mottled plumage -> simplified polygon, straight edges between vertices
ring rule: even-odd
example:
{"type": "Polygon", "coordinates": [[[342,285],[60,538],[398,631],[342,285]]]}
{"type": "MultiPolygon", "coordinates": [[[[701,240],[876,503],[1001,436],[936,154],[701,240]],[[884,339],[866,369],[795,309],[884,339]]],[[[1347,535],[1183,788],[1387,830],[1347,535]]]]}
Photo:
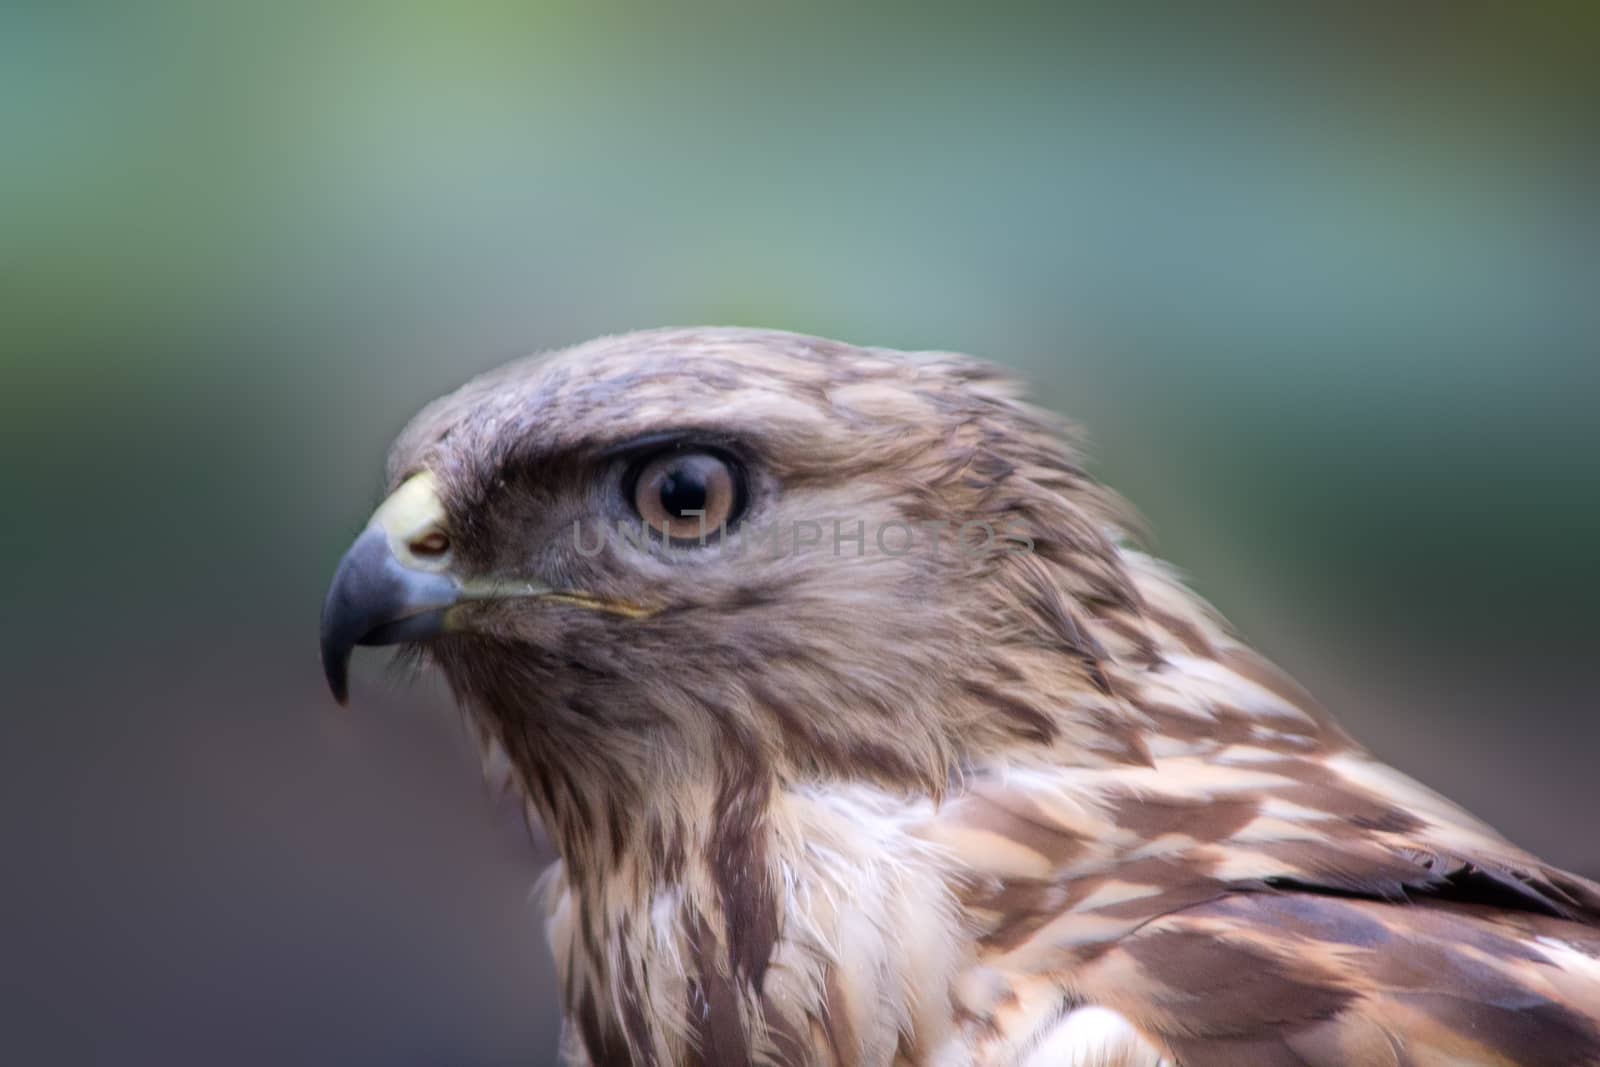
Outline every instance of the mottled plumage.
{"type": "Polygon", "coordinates": [[[440,612],[424,649],[513,774],[561,853],[542,890],[569,1023],[564,1046],[573,1062],[601,1064],[1069,1064],[1101,1067],[1457,1064],[1600,1065],[1600,886],[1544,864],[1443,798],[1372,758],[1131,539],[1125,508],[1082,470],[1057,419],[1025,404],[995,370],[954,354],[889,352],[771,331],[667,330],[609,338],[490,373],[424,410],[393,447],[389,484],[419,499],[379,513],[403,570],[445,576],[461,594],[436,601],[416,592],[382,618],[342,622],[366,593],[343,576],[330,596],[325,648],[412,639],[399,620],[440,612]],[[720,449],[746,480],[747,513],[716,542],[666,555],[613,537],[586,553],[580,531],[627,514],[618,473],[641,447],[720,449]],[[816,549],[774,553],[743,543],[797,523],[821,526],[816,549]],[[985,522],[1005,538],[971,553],[955,541],[962,523],[985,522]],[[922,535],[902,554],[898,523],[922,535]]]}

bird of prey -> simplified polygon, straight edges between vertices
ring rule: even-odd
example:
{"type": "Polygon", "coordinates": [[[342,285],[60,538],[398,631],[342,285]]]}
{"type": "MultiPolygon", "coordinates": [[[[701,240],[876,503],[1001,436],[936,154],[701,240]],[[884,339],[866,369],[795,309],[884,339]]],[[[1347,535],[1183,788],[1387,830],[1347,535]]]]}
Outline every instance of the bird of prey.
{"type": "Polygon", "coordinates": [[[1085,473],[1064,426],[988,365],[948,352],[895,352],[778,332],[679,328],[606,338],[490,372],[425,408],[392,446],[388,495],[337,569],[323,612],[322,649],[328,680],[342,702],[353,645],[403,644],[440,669],[473,724],[499,749],[559,854],[541,889],[566,1014],[562,1054],[577,1064],[1080,1065],[1099,1067],[1600,1065],[1600,886],[1541,862],[1457,806],[1371,756],[1137,543],[1126,507],[1085,473]]]}

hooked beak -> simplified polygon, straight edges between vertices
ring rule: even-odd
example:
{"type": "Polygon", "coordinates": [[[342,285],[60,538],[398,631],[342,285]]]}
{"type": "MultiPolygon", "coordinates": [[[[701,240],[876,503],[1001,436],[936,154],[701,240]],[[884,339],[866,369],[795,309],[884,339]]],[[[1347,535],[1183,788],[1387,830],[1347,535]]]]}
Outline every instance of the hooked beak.
{"type": "Polygon", "coordinates": [[[324,602],[321,624],[321,654],[326,678],[335,700],[344,705],[348,696],[348,666],[354,647],[422,641],[462,626],[451,609],[466,602],[526,598],[567,605],[631,619],[648,618],[660,610],[659,606],[608,599],[573,590],[559,590],[536,582],[467,576],[458,573],[447,517],[432,473],[424,472],[410,478],[381,504],[339,564],[324,602]]]}
{"type": "Polygon", "coordinates": [[[335,699],[342,705],[348,697],[348,663],[355,645],[383,645],[423,640],[443,632],[448,609],[471,595],[450,568],[453,561],[450,537],[432,473],[421,473],[409,479],[381,505],[338,565],[324,604],[321,623],[321,652],[326,678],[335,699]]]}

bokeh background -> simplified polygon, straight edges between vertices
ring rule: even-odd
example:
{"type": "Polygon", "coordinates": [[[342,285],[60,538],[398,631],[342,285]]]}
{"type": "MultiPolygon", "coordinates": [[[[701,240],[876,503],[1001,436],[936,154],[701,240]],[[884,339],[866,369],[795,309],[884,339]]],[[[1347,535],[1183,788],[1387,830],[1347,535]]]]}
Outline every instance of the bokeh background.
{"type": "Polygon", "coordinates": [[[557,1028],[547,955],[528,890],[546,856],[511,804],[481,784],[475,752],[438,684],[387,676],[377,654],[358,659],[353,710],[341,714],[324,694],[315,651],[319,602],[333,565],[377,499],[386,442],[422,402],[508,357],[632,327],[696,323],[763,324],[894,346],[963,349],[1015,367],[1090,430],[1098,470],[1144,510],[1161,553],[1380,753],[1555,861],[1599,877],[1600,418],[1597,24],[1589,5],[1326,5],[1323,14],[1114,18],[1067,8],[483,4],[18,3],[0,13],[0,537],[6,563],[0,631],[0,1056],[13,1063],[507,1064],[548,1062],[557,1028]]]}

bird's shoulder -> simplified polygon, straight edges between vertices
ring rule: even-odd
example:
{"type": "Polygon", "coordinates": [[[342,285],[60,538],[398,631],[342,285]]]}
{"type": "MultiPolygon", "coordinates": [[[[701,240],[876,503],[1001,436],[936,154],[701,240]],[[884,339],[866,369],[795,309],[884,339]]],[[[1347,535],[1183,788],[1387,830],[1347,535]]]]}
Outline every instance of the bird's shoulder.
{"type": "Polygon", "coordinates": [[[1600,887],[1523,853],[1459,808],[1352,746],[1290,754],[1238,745],[1121,767],[1000,766],[981,771],[922,828],[967,871],[961,894],[977,944],[970,974],[955,989],[975,1062],[1024,1063],[1054,1048],[1084,1049],[1082,1062],[1208,1064],[1600,1063],[1600,887]]]}

